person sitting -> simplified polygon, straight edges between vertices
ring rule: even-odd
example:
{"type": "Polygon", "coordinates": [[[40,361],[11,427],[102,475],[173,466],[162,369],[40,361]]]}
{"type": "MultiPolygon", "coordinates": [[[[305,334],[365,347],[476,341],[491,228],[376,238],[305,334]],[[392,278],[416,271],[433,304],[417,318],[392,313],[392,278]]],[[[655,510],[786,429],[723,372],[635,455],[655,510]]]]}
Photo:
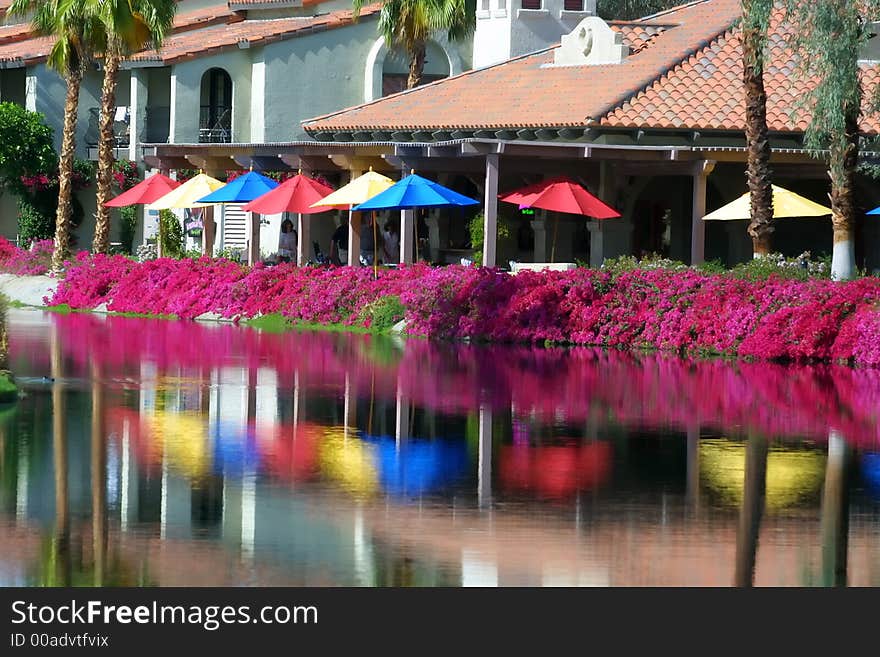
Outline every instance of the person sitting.
{"type": "Polygon", "coordinates": [[[390,219],[385,225],[382,234],[384,243],[383,247],[385,263],[396,264],[400,262],[400,237],[396,226],[390,219]]]}
{"type": "Polygon", "coordinates": [[[361,255],[365,264],[370,265],[374,264],[374,258],[377,257],[377,250],[374,237],[379,237],[374,234],[374,228],[373,223],[374,219],[369,218],[362,223],[361,236],[361,255]]]}
{"type": "Polygon", "coordinates": [[[297,233],[293,226],[293,222],[289,219],[282,221],[281,232],[279,240],[278,257],[278,262],[291,262],[297,250],[297,246],[298,238],[297,233]]]}
{"type": "Polygon", "coordinates": [[[348,254],[348,227],[347,222],[343,221],[336,229],[331,237],[330,256],[330,261],[337,266],[347,264],[348,254]]]}

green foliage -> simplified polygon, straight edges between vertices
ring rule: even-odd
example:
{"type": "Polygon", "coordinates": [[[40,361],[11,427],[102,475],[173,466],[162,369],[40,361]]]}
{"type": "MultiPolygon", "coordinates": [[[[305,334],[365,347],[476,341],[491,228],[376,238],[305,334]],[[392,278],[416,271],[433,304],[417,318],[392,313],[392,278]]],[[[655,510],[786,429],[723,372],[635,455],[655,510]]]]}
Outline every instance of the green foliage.
{"type": "Polygon", "coordinates": [[[653,255],[640,260],[633,256],[622,256],[605,260],[601,269],[609,272],[614,276],[636,270],[660,269],[677,272],[693,270],[712,275],[724,274],[735,277],[751,280],[760,280],[775,276],[789,279],[806,280],[810,278],[827,278],[830,271],[830,258],[813,260],[809,251],[793,258],[787,258],[780,254],[774,253],[739,264],[728,271],[719,260],[715,260],[694,266],[690,266],[682,262],[653,255]]]}
{"type": "Polygon", "coordinates": [[[57,158],[53,143],[53,131],[45,122],[45,117],[40,113],[28,111],[22,106],[9,102],[1,102],[0,107],[0,184],[20,197],[25,191],[22,181],[23,177],[36,175],[55,170],[57,166],[57,158]]]}
{"type": "Polygon", "coordinates": [[[170,210],[160,210],[159,215],[159,228],[163,257],[180,258],[184,256],[184,234],[181,223],[175,214],[170,210]]]}
{"type": "Polygon", "coordinates": [[[216,254],[216,258],[222,258],[236,262],[241,263],[243,260],[243,255],[240,249],[227,248],[220,249],[216,254]]]}
{"type": "Polygon", "coordinates": [[[687,264],[652,254],[640,260],[634,256],[628,255],[624,255],[614,258],[606,258],[603,262],[601,269],[609,272],[615,276],[628,271],[654,269],[660,269],[674,271],[684,271],[690,268],[687,264]]]}
{"type": "Polygon", "coordinates": [[[404,318],[405,313],[405,309],[399,297],[395,295],[389,295],[382,297],[363,307],[360,313],[359,318],[361,324],[365,324],[369,321],[369,327],[376,332],[384,332],[390,330],[393,326],[404,318]]]}
{"type": "Polygon", "coordinates": [[[121,228],[120,235],[122,252],[126,254],[133,254],[133,246],[138,223],[138,214],[136,206],[128,206],[120,209],[121,228]]]}
{"type": "Polygon", "coordinates": [[[644,17],[669,8],[682,4],[682,0],[598,0],[597,7],[597,14],[606,19],[614,19],[627,20],[644,17]]]}
{"type": "MultiPolygon", "coordinates": [[[[468,225],[471,246],[475,251],[473,259],[478,264],[482,262],[482,253],[484,242],[484,214],[481,212],[471,219],[468,225]]],[[[497,223],[497,232],[496,241],[500,242],[511,237],[511,232],[509,224],[503,220],[499,219],[497,223]]]]}
{"type": "Polygon", "coordinates": [[[859,50],[870,34],[870,26],[861,19],[862,15],[877,15],[880,5],[879,0],[867,0],[858,3],[835,0],[814,0],[810,2],[799,0],[787,0],[788,16],[795,26],[791,38],[791,45],[800,52],[800,76],[817,80],[811,91],[801,98],[802,106],[810,109],[811,120],[805,135],[805,143],[810,149],[846,148],[847,120],[854,112],[858,115],[862,99],[862,83],[858,57],[859,50]]]}
{"type": "Polygon", "coordinates": [[[830,271],[830,259],[812,260],[810,252],[806,252],[794,258],[785,258],[782,254],[774,253],[742,263],[734,267],[730,272],[732,276],[749,280],[759,280],[774,276],[797,280],[806,280],[810,278],[828,278],[830,271]]]}
{"type": "Polygon", "coordinates": [[[41,207],[27,197],[20,197],[18,205],[18,232],[20,244],[23,248],[28,248],[33,242],[53,238],[55,230],[55,216],[44,207],[41,207]]]}
{"type": "Polygon", "coordinates": [[[0,372],[0,404],[5,404],[12,403],[18,400],[18,388],[11,373],[3,371],[5,372],[0,372]]]}

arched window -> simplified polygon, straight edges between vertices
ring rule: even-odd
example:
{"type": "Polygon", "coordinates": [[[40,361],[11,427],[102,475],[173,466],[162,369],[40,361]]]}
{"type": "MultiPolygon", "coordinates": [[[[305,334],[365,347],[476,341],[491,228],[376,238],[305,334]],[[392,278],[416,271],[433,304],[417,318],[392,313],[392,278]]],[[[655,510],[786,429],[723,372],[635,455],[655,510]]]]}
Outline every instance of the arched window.
{"type": "Polygon", "coordinates": [[[228,143],[232,141],[232,79],[225,70],[218,68],[212,68],[204,73],[201,81],[200,102],[199,143],[228,143]]]}

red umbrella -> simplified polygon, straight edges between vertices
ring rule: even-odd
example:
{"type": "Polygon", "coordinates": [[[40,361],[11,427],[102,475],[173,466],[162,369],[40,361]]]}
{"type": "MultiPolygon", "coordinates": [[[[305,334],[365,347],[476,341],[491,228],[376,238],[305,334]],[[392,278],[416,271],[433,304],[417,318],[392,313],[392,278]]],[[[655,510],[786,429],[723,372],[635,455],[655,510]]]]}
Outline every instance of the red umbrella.
{"type": "MultiPolygon", "coordinates": [[[[599,219],[618,218],[621,214],[593,195],[582,186],[570,179],[563,177],[558,177],[527,186],[499,196],[501,201],[518,204],[522,207],[540,208],[552,211],[583,215],[599,219]]],[[[551,255],[551,263],[554,259],[558,226],[558,219],[554,227],[554,237],[551,255]]]]}
{"type": "Polygon", "coordinates": [[[178,187],[181,183],[161,174],[155,174],[105,203],[105,207],[123,207],[140,204],[149,204],[161,198],[174,189],[178,187]]]}
{"type": "Polygon", "coordinates": [[[332,193],[333,189],[313,179],[301,174],[297,174],[269,192],[246,204],[243,208],[246,211],[264,214],[275,214],[285,212],[292,212],[302,214],[310,214],[334,209],[329,207],[312,208],[311,205],[332,193]]]}
{"type": "Polygon", "coordinates": [[[502,446],[499,456],[499,477],[502,487],[506,489],[530,491],[547,498],[560,499],[574,495],[579,491],[596,488],[610,476],[613,455],[610,443],[595,442],[582,445],[564,445],[531,447],[526,445],[502,446]]]}

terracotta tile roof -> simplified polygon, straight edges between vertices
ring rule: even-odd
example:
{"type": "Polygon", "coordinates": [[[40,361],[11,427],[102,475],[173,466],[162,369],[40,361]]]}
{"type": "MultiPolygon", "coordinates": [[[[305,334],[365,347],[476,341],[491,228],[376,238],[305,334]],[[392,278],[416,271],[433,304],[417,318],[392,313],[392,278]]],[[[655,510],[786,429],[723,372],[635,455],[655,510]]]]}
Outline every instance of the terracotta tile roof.
{"type": "Polygon", "coordinates": [[[4,44],[17,42],[25,40],[32,36],[32,31],[29,23],[25,23],[21,24],[16,24],[0,26],[0,45],[4,44]]]}
{"type": "MultiPolygon", "coordinates": [[[[246,20],[230,24],[209,27],[173,35],[165,40],[161,51],[149,50],[133,56],[131,61],[159,61],[168,64],[236,47],[240,41],[248,40],[252,46],[258,46],[307,33],[321,31],[349,25],[353,22],[353,14],[351,10],[344,10],[321,15],[308,17],[295,17],[260,20],[246,20]]],[[[368,17],[378,13],[380,5],[375,4],[362,8],[360,17],[368,17]]]]}
{"type": "MultiPolygon", "coordinates": [[[[738,27],[734,28],[697,53],[689,57],[642,92],[635,95],[602,119],[602,125],[618,127],[643,127],[679,129],[705,129],[735,131],[743,131],[745,119],[742,80],[742,52],[738,27]]],[[[768,127],[771,131],[788,132],[803,132],[808,125],[810,115],[798,102],[812,83],[798,76],[798,57],[787,45],[792,27],[784,21],[783,12],[778,10],[771,24],[765,73],[765,86],[768,95],[767,110],[768,127]]],[[[874,88],[878,77],[877,67],[863,66],[867,85],[874,88]]],[[[874,118],[866,120],[864,128],[875,133],[879,126],[874,118]]]]}
{"type": "Polygon", "coordinates": [[[306,131],[337,130],[381,130],[511,128],[582,126],[597,121],[632,95],[645,88],[688,56],[699,51],[725,33],[740,16],[740,0],[700,0],[651,17],[650,24],[671,25],[649,37],[638,38],[635,30],[623,31],[639,49],[618,65],[542,67],[553,60],[553,48],[486,68],[472,71],[363,105],[305,122],[306,131]]]}
{"type": "Polygon", "coordinates": [[[640,52],[650,46],[657,36],[670,27],[674,27],[674,25],[650,23],[639,21],[608,21],[609,26],[616,31],[621,32],[624,44],[630,47],[631,55],[640,52]]]}
{"type": "Polygon", "coordinates": [[[215,6],[206,7],[188,12],[183,13],[179,13],[175,16],[173,33],[177,33],[211,25],[222,24],[241,21],[244,17],[230,9],[227,4],[219,4],[215,6]]]}
{"type": "Polygon", "coordinates": [[[0,63],[7,63],[20,62],[23,64],[28,64],[37,63],[45,60],[49,53],[54,43],[54,37],[33,37],[23,41],[10,42],[0,45],[0,63]]]}
{"type": "MultiPolygon", "coordinates": [[[[609,65],[541,68],[554,59],[552,49],[478,70],[303,123],[307,132],[331,131],[488,129],[558,127],[595,125],[622,128],[743,131],[744,105],[741,77],[741,51],[736,24],[740,16],[739,0],[702,0],[638,21],[610,22],[612,28],[621,32],[632,52],[622,64],[609,65]]],[[[789,30],[779,11],[772,24],[766,82],[768,93],[768,121],[771,131],[803,131],[809,118],[797,102],[809,84],[797,77],[795,55],[785,46],[789,30]]],[[[880,81],[880,70],[865,67],[865,81],[872,88],[880,81]]],[[[866,121],[865,130],[880,131],[877,118],[866,121]]]]}
{"type": "MultiPolygon", "coordinates": [[[[52,37],[35,37],[29,23],[0,26],[0,62],[8,62],[19,61],[29,64],[41,62],[47,56],[53,42],[52,37]]],[[[173,33],[177,34],[215,25],[223,25],[242,21],[244,17],[229,9],[225,3],[179,14],[175,17],[173,33]]],[[[4,2],[8,6],[12,0],[0,0],[0,12],[4,2]]]]}

